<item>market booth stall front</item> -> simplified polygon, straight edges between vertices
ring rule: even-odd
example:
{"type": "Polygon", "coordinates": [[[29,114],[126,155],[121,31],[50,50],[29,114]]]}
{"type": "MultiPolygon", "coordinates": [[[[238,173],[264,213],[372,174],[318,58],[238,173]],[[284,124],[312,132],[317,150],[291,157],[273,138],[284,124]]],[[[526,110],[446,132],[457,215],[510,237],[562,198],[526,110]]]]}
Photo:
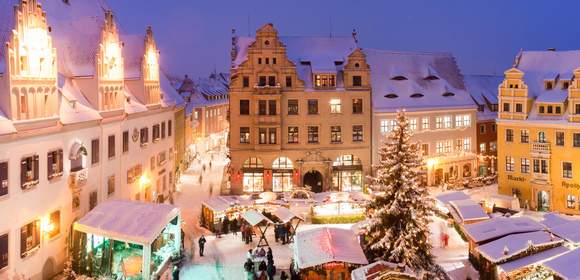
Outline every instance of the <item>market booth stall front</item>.
{"type": "Polygon", "coordinates": [[[342,279],[347,280],[351,279],[351,271],[359,266],[369,264],[356,235],[352,230],[332,227],[320,227],[302,231],[297,233],[295,238],[294,255],[294,264],[293,269],[300,273],[301,279],[310,280],[342,279]]]}
{"type": "Polygon", "coordinates": [[[180,256],[181,242],[181,221],[179,209],[167,204],[157,204],[132,201],[110,200],[100,204],[74,224],[73,241],[73,269],[79,274],[95,277],[113,274],[115,279],[171,279],[172,271],[172,260],[180,256]]]}

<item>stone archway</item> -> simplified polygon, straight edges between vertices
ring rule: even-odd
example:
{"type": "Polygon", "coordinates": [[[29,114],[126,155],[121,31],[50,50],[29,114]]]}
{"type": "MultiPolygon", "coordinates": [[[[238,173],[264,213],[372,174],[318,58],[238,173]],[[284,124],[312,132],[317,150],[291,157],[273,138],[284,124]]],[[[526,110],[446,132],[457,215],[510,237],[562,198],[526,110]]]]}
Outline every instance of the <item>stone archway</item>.
{"type": "Polygon", "coordinates": [[[304,174],[303,183],[304,187],[309,189],[314,192],[318,193],[323,191],[323,177],[321,173],[319,171],[315,170],[310,170],[304,174]]]}

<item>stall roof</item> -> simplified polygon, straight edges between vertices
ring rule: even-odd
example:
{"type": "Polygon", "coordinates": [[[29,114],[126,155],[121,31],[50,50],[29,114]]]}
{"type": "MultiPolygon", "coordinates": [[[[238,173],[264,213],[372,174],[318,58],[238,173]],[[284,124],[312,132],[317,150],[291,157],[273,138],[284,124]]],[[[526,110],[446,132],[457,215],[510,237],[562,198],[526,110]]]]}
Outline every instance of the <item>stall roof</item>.
{"type": "Polygon", "coordinates": [[[354,269],[351,273],[351,280],[356,280],[383,279],[382,277],[387,277],[388,280],[390,276],[394,277],[393,279],[400,279],[396,277],[402,277],[402,279],[418,279],[419,275],[406,266],[401,267],[400,264],[383,261],[376,261],[376,262],[354,269]],[[402,271],[399,270],[402,268],[402,271]]]}
{"type": "Polygon", "coordinates": [[[369,264],[354,232],[348,229],[344,229],[331,227],[320,227],[312,229],[298,232],[295,238],[294,256],[298,267],[301,269],[332,262],[342,262],[354,264],[369,264]]]}
{"type": "Polygon", "coordinates": [[[300,216],[292,212],[292,211],[285,207],[278,207],[272,214],[278,218],[284,223],[286,223],[292,220],[293,218],[297,218],[303,221],[305,220],[300,216]]]}
{"type": "Polygon", "coordinates": [[[476,248],[485,258],[494,263],[506,260],[525,251],[530,249],[530,247],[537,247],[550,245],[554,245],[559,243],[563,243],[562,239],[553,236],[549,233],[544,231],[535,231],[537,232],[532,232],[509,235],[494,241],[487,243],[476,248]]]}
{"type": "Polygon", "coordinates": [[[495,217],[478,223],[465,225],[464,227],[468,235],[474,242],[478,243],[502,237],[511,234],[538,231],[542,230],[543,226],[539,223],[527,217],[515,217],[511,218],[501,217],[495,217]]]}
{"type": "Polygon", "coordinates": [[[205,206],[211,209],[211,210],[219,212],[227,210],[230,206],[232,202],[232,201],[220,196],[221,197],[213,197],[208,200],[202,202],[205,206]]]}
{"type": "Polygon", "coordinates": [[[470,199],[470,196],[465,193],[466,192],[460,191],[448,191],[439,194],[435,196],[435,199],[444,205],[450,202],[449,201],[470,199]]]}
{"type": "Polygon", "coordinates": [[[580,260],[580,248],[577,248],[567,253],[562,255],[561,255],[543,264],[550,269],[563,279],[568,280],[576,279],[580,279],[580,267],[578,264],[578,260],[580,260]]]}
{"type": "Polygon", "coordinates": [[[457,213],[462,222],[480,220],[489,219],[489,217],[481,206],[481,205],[474,201],[470,199],[465,199],[463,200],[454,200],[449,202],[449,204],[457,213]]]}
{"type": "Polygon", "coordinates": [[[509,273],[516,270],[532,265],[540,263],[552,258],[555,256],[568,252],[570,250],[566,247],[562,246],[558,246],[550,249],[527,256],[516,260],[501,264],[498,267],[501,271],[509,273]]]}
{"type": "Polygon", "coordinates": [[[273,222],[265,216],[255,210],[249,210],[242,214],[242,216],[250,225],[255,226],[264,221],[267,223],[273,224],[273,222]]]}
{"type": "Polygon", "coordinates": [[[98,205],[77,222],[74,225],[74,229],[85,233],[89,233],[117,240],[131,242],[139,244],[149,244],[153,242],[170,221],[179,215],[179,209],[167,204],[146,203],[134,201],[116,200],[108,200],[98,205]]]}

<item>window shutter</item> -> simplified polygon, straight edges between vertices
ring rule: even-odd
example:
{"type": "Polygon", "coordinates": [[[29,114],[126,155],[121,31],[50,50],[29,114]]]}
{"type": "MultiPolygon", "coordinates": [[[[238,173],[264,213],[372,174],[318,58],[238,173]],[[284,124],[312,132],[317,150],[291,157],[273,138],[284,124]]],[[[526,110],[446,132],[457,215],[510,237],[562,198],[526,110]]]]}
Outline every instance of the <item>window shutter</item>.
{"type": "Polygon", "coordinates": [[[34,180],[38,180],[39,178],[39,157],[38,155],[34,155],[34,180]]]}
{"type": "Polygon", "coordinates": [[[25,158],[21,160],[21,168],[20,172],[21,182],[21,188],[24,189],[24,186],[26,182],[27,163],[27,162],[26,158],[25,158]]]}
{"type": "Polygon", "coordinates": [[[6,185],[5,187],[3,183],[8,181],[8,162],[1,162],[0,165],[0,196],[2,196],[8,194],[8,189],[7,182],[6,185]]]}
{"type": "Polygon", "coordinates": [[[51,152],[50,151],[47,155],[47,176],[49,180],[53,177],[53,175],[52,177],[54,171],[52,165],[53,161],[54,163],[53,153],[51,152]]]}
{"type": "Polygon", "coordinates": [[[24,257],[27,250],[26,249],[26,243],[27,235],[28,225],[25,225],[25,226],[21,228],[20,244],[21,248],[21,257],[24,257]]]}
{"type": "Polygon", "coordinates": [[[0,235],[0,269],[1,269],[8,266],[8,234],[2,234],[4,235],[0,235]]]}
{"type": "Polygon", "coordinates": [[[64,150],[60,149],[58,151],[58,166],[59,170],[58,170],[59,172],[63,172],[64,168],[63,170],[63,151],[64,150]]]}

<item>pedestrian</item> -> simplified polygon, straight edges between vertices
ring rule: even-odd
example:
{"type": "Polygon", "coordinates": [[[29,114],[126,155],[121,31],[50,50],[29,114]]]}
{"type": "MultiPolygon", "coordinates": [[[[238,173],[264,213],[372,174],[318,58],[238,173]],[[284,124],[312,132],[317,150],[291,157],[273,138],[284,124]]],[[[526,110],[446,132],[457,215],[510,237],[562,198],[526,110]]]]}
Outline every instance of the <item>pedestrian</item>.
{"type": "Polygon", "coordinates": [[[280,275],[280,280],[288,280],[288,277],[285,271],[282,271],[280,275]]]}
{"type": "Polygon", "coordinates": [[[266,254],[268,262],[269,263],[273,263],[273,253],[271,248],[269,247],[268,246],[267,254],[266,254]]]}
{"type": "Polygon", "coordinates": [[[204,246],[206,242],[206,240],[204,236],[205,235],[201,235],[201,236],[198,241],[199,247],[199,252],[200,256],[204,256],[204,246]]]}
{"type": "Polygon", "coordinates": [[[275,241],[277,244],[279,240],[279,226],[277,223],[274,227],[275,241]]]}
{"type": "Polygon", "coordinates": [[[222,232],[226,235],[228,234],[229,230],[229,224],[230,222],[227,216],[225,216],[222,223],[222,232]]]}
{"type": "Polygon", "coordinates": [[[287,243],[286,241],[287,231],[286,233],[286,228],[283,224],[281,227],[281,234],[282,244],[286,244],[287,243]]]}
{"type": "Polygon", "coordinates": [[[247,238],[249,243],[252,243],[253,241],[253,229],[252,227],[248,225],[247,230],[247,238]]]}
{"type": "Polygon", "coordinates": [[[265,264],[265,261],[261,261],[258,268],[260,270],[258,271],[265,272],[267,268],[266,262],[265,264]]]}
{"type": "Polygon", "coordinates": [[[251,249],[249,249],[246,255],[247,257],[247,259],[251,259],[253,258],[253,254],[251,249]]]}
{"type": "Polygon", "coordinates": [[[246,242],[246,233],[245,224],[242,223],[241,227],[240,225],[240,230],[243,243],[244,242],[246,242]]]}
{"type": "Polygon", "coordinates": [[[238,226],[237,223],[237,219],[233,218],[229,225],[229,231],[231,232],[235,235],[237,235],[238,226]]]}
{"type": "Polygon", "coordinates": [[[212,161],[210,161],[209,164],[209,170],[211,170],[212,166],[212,161]]]}
{"type": "Polygon", "coordinates": [[[276,273],[276,268],[272,261],[267,266],[267,273],[269,278],[268,279],[270,280],[274,280],[274,277],[276,273]]]}

